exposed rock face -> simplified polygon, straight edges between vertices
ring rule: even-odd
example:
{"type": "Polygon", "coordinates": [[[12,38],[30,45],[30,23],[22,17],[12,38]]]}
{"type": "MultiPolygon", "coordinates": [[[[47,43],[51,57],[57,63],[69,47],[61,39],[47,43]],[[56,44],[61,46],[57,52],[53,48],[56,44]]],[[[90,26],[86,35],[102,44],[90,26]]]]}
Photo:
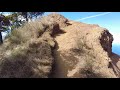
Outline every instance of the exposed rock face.
{"type": "MultiPolygon", "coordinates": [[[[108,78],[114,78],[119,77],[119,76],[115,74],[115,72],[119,73],[119,72],[117,67],[117,71],[114,70],[115,66],[116,67],[114,63],[113,65],[114,60],[112,59],[111,58],[113,54],[112,53],[112,45],[113,37],[109,32],[108,30],[97,25],[88,24],[77,22],[71,21],[69,20],[66,22],[70,24],[66,26],[63,28],[62,26],[62,31],[63,29],[64,33],[57,34],[55,38],[54,38],[56,41],[56,48],[54,51],[55,65],[53,73],[53,77],[58,78],[63,78],[72,77],[79,78],[77,77],[84,78],[90,78],[88,77],[95,78],[99,77],[108,78]],[[111,63],[113,67],[111,67],[111,63]]],[[[52,18],[56,20],[56,17],[54,17],[52,18]]],[[[116,59],[119,61],[119,58],[116,59]]],[[[58,14],[54,15],[57,16],[57,15],[58,14]]],[[[53,15],[48,15],[51,16],[53,15]]],[[[60,16],[59,14],[58,16],[60,16]]],[[[62,16],[61,18],[63,18],[62,16]]]]}
{"type": "Polygon", "coordinates": [[[55,22],[59,24],[60,28],[62,28],[68,25],[68,23],[67,25],[68,19],[63,16],[59,14],[54,13],[47,16],[48,17],[43,17],[42,20],[44,19],[44,20],[48,22],[46,23],[54,23],[52,22],[56,23],[55,22]]]}

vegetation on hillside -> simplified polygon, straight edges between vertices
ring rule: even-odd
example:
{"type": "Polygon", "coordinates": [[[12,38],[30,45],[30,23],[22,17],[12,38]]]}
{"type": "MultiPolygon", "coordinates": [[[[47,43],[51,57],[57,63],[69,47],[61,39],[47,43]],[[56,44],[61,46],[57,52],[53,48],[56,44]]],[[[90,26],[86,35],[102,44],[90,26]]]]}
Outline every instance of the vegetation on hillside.
{"type": "Polygon", "coordinates": [[[11,34],[6,38],[4,43],[1,45],[0,50],[0,77],[5,78],[27,78],[38,78],[36,77],[43,78],[47,78],[49,75],[51,71],[53,60],[53,58],[51,48],[51,44],[49,41],[49,40],[53,40],[50,34],[48,34],[49,36],[47,37],[46,35],[46,41],[44,36],[43,38],[43,35],[52,30],[51,25],[49,25],[43,20],[42,22],[41,20],[37,20],[34,22],[27,23],[22,27],[20,27],[17,29],[12,30],[11,34]]]}
{"type": "Polygon", "coordinates": [[[9,12],[7,13],[11,13],[10,14],[6,16],[2,13],[0,15],[0,44],[4,43],[3,42],[1,31],[2,32],[8,31],[9,34],[9,31],[7,30],[12,30],[24,25],[26,21],[27,23],[29,19],[32,20],[34,18],[36,18],[44,14],[44,12],[9,12]],[[24,20],[21,19],[25,18],[24,19],[24,20]]]}

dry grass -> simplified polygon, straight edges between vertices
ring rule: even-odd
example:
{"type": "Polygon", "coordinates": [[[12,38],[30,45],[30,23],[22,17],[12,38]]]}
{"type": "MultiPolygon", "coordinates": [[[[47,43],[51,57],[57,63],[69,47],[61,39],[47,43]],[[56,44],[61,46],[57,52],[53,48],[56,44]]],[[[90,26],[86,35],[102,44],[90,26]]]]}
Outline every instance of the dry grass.
{"type": "Polygon", "coordinates": [[[87,53],[86,52],[87,56],[86,54],[85,66],[79,70],[81,71],[79,72],[81,77],[84,78],[103,78],[104,76],[99,73],[97,73],[94,71],[94,67],[95,61],[94,55],[90,55],[87,53]]]}
{"type": "Polygon", "coordinates": [[[87,41],[87,36],[83,36],[78,34],[80,33],[76,32],[76,37],[77,35],[76,42],[77,48],[71,51],[76,52],[77,55],[77,52],[80,57],[84,56],[85,57],[85,61],[84,59],[85,63],[84,67],[81,68],[79,72],[79,73],[82,79],[83,78],[102,78],[103,76],[101,74],[97,73],[94,71],[94,66],[96,65],[94,65],[96,62],[95,63],[96,59],[96,54],[93,49],[88,46],[87,41]]]}
{"type": "Polygon", "coordinates": [[[38,41],[40,42],[33,40],[35,41],[30,42],[27,46],[27,43],[26,46],[22,47],[22,46],[16,49],[14,49],[8,57],[5,57],[0,66],[1,71],[0,72],[0,77],[5,78],[3,77],[12,78],[31,78],[33,77],[38,78],[36,77],[42,78],[47,77],[50,72],[52,67],[51,68],[53,60],[50,46],[46,42],[38,41]]]}
{"type": "Polygon", "coordinates": [[[23,43],[32,38],[37,38],[42,35],[42,34],[45,30],[44,31],[43,25],[38,22],[29,22],[31,23],[27,23],[24,27],[21,27],[17,29],[12,31],[10,36],[8,37],[10,42],[13,43],[18,44],[23,43]]]}
{"type": "MultiPolygon", "coordinates": [[[[12,31],[11,34],[6,39],[4,43],[0,48],[0,55],[2,55],[2,57],[0,59],[0,77],[3,78],[47,78],[49,75],[51,71],[53,59],[52,54],[51,47],[49,43],[50,42],[45,41],[42,36],[46,30],[52,30],[51,25],[47,24],[44,20],[42,22],[38,21],[27,23],[24,26],[12,31]],[[10,51],[9,53],[8,55],[8,51],[10,51]]],[[[51,39],[50,35],[45,39],[47,39],[54,40],[52,39],[51,39]]]]}

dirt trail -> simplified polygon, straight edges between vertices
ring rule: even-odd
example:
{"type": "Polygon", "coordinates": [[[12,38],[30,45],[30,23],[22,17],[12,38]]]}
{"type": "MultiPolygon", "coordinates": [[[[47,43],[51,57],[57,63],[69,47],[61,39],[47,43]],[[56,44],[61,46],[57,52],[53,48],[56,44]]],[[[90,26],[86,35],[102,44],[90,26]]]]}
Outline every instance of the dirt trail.
{"type": "MultiPolygon", "coordinates": [[[[71,24],[70,27],[68,26],[64,28],[61,29],[64,31],[65,31],[65,33],[59,34],[54,37],[54,38],[56,42],[56,46],[54,52],[54,56],[55,60],[54,69],[56,70],[53,70],[52,77],[55,78],[65,78],[69,76],[67,76],[68,72],[68,68],[69,70],[70,68],[66,62],[64,55],[65,52],[66,56],[70,56],[70,53],[68,51],[72,48],[76,46],[76,40],[75,42],[76,34],[77,32],[72,31],[74,30],[69,30],[72,24],[72,22],[68,22],[71,24]]],[[[67,58],[70,59],[72,60],[72,57],[67,58]]],[[[79,26],[75,28],[77,28],[78,31],[79,26]]]]}
{"type": "Polygon", "coordinates": [[[52,74],[52,78],[66,78],[67,77],[66,72],[67,74],[67,69],[66,69],[64,61],[63,62],[60,54],[59,47],[61,47],[61,42],[60,42],[57,40],[61,37],[63,37],[63,34],[56,36],[55,41],[56,39],[56,44],[54,52],[54,56],[55,60],[54,65],[54,69],[52,74]],[[57,43],[59,42],[59,44],[57,43]]]}

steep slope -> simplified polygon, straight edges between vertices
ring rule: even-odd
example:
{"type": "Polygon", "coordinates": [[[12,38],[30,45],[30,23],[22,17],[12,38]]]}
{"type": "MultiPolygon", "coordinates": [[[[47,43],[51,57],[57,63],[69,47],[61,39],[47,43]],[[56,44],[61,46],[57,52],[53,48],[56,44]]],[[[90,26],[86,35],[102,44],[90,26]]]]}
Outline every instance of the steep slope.
{"type": "Polygon", "coordinates": [[[119,78],[120,76],[120,56],[116,55],[117,54],[112,53],[112,45],[113,37],[106,28],[103,28],[97,25],[87,24],[66,19],[64,16],[55,13],[44,17],[34,22],[27,23],[25,26],[12,31],[11,35],[7,38],[2,46],[0,46],[0,77],[3,78],[50,78],[48,77],[57,78],[119,78]]]}
{"type": "MultiPolygon", "coordinates": [[[[119,68],[115,68],[117,67],[114,62],[116,60],[111,59],[112,55],[113,57],[112,50],[112,44],[113,38],[112,36],[107,29],[97,26],[99,25],[94,25],[76,22],[68,20],[68,21],[66,22],[70,24],[63,28],[61,27],[64,32],[64,33],[57,34],[54,38],[55,38],[56,42],[56,48],[54,51],[54,55],[56,64],[54,68],[54,70],[53,77],[57,78],[77,77],[89,78],[89,77],[93,78],[97,78],[101,77],[106,78],[113,78],[118,77],[120,76],[116,75],[116,72],[119,73],[119,68]]],[[[118,60],[119,62],[119,58],[115,58],[118,60]]],[[[119,67],[120,65],[120,64],[118,65],[119,67]]]]}
{"type": "Polygon", "coordinates": [[[39,21],[32,22],[28,23],[23,27],[21,27],[15,30],[13,30],[10,36],[8,36],[4,42],[4,43],[0,48],[0,78],[48,78],[50,74],[52,69],[52,65],[54,60],[52,53],[52,49],[54,46],[55,45],[54,40],[51,36],[51,34],[55,31],[53,31],[55,27],[56,29],[58,25],[56,24],[50,23],[52,24],[47,24],[46,22],[41,20],[41,22],[39,21]]]}

